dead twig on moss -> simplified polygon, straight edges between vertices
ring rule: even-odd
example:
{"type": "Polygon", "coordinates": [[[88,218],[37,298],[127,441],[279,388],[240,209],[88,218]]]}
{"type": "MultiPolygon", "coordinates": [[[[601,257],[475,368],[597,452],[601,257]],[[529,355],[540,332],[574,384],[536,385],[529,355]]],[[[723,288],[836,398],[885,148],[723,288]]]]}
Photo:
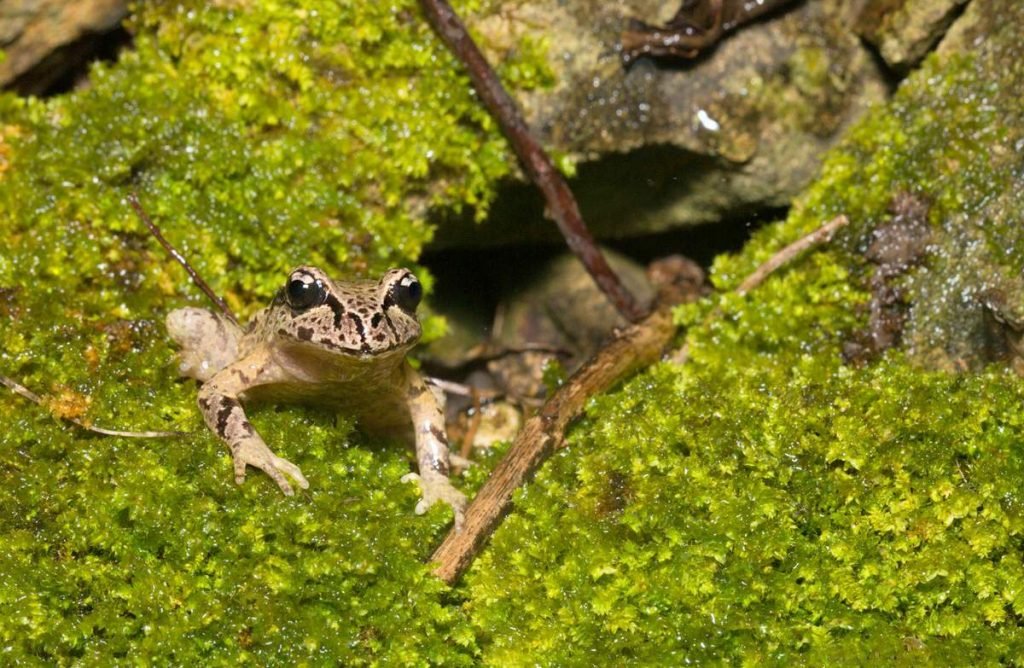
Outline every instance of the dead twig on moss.
{"type": "MultiPolygon", "coordinates": [[[[514,492],[529,479],[557,447],[562,445],[566,428],[582,414],[586,401],[594,395],[606,391],[632,373],[657,361],[671,340],[675,330],[669,305],[662,305],[643,320],[624,329],[608,344],[599,351],[547,400],[538,413],[527,421],[506,454],[466,510],[462,531],[451,531],[430,558],[437,563],[434,573],[448,584],[454,583],[469,566],[510,509],[514,492]]],[[[745,294],[763,282],[770,274],[805,250],[828,240],[836,230],[848,222],[845,216],[840,216],[778,252],[743,281],[737,291],[745,294]]]]}
{"type": "Polygon", "coordinates": [[[810,248],[829,241],[837,230],[849,223],[848,218],[844,215],[840,215],[810,233],[786,246],[763,263],[740,284],[735,290],[738,295],[745,295],[763,282],[767,277],[781,266],[790,262],[798,255],[810,248]]]}
{"type": "MultiPolygon", "coordinates": [[[[825,243],[830,240],[836,231],[849,223],[847,216],[841,214],[810,233],[786,246],[763,263],[753,272],[735,289],[736,293],[742,296],[748,293],[762,283],[769,275],[801,253],[813,246],[825,243]]],[[[684,364],[688,358],[689,352],[688,344],[684,344],[680,349],[674,352],[670,359],[677,364],[684,364]]],[[[721,315],[721,311],[716,309],[707,318],[716,318],[721,315]]]]}
{"type": "Polygon", "coordinates": [[[554,220],[570,249],[581,261],[598,286],[622,315],[632,323],[642,319],[645,311],[608,264],[583,220],[574,196],[564,179],[540,144],[530,131],[517,104],[508,93],[457,15],[446,0],[420,0],[429,22],[448,47],[465,66],[475,90],[488,110],[498,123],[532,182],[540,189],[546,201],[548,214],[554,220]]]}
{"type": "MultiPolygon", "coordinates": [[[[183,435],[183,432],[173,431],[130,431],[109,429],[93,426],[73,417],[64,415],[56,415],[62,419],[84,430],[102,435],[132,438],[163,438],[183,435]]],[[[6,376],[0,375],[0,383],[24,398],[46,409],[48,403],[44,399],[16,381],[6,376]]]]}
{"type": "Polygon", "coordinates": [[[181,253],[163,236],[161,231],[152,221],[143,208],[136,193],[132,192],[128,195],[127,200],[140,219],[169,255],[183,267],[193,282],[219,309],[233,324],[238,325],[238,320],[224,300],[216,294],[208,284],[204,281],[181,253]]]}

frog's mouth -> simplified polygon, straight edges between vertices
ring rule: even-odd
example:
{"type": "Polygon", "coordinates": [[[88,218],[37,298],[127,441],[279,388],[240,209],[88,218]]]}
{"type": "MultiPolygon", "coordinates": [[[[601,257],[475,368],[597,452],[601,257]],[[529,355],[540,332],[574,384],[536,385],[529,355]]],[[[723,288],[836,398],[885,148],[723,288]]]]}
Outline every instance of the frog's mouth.
{"type": "Polygon", "coordinates": [[[279,332],[290,343],[290,347],[299,350],[308,355],[323,357],[332,357],[343,356],[351,358],[370,360],[403,355],[415,345],[416,340],[406,341],[398,341],[386,347],[374,347],[364,340],[358,347],[343,344],[326,337],[314,338],[311,329],[306,333],[307,328],[300,328],[294,335],[283,331],[279,332]]]}

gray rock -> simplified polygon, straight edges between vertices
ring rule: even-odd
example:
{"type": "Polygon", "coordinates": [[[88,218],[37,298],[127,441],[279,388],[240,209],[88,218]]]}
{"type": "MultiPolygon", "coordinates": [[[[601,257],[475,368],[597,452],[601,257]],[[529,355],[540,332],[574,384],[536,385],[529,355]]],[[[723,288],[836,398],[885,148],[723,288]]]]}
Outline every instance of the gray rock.
{"type": "Polygon", "coordinates": [[[5,54],[0,60],[0,87],[11,87],[22,93],[41,93],[71,68],[79,67],[95,46],[95,37],[117,27],[127,14],[127,0],[2,0],[0,4],[0,48],[5,54]]]}
{"type": "MultiPolygon", "coordinates": [[[[642,58],[626,69],[617,50],[618,36],[632,16],[654,24],[669,18],[679,4],[637,0],[627,4],[573,0],[536,0],[483,20],[474,27],[493,46],[509,42],[508,35],[528,30],[546,37],[558,83],[554,89],[533,92],[521,99],[530,123],[547,147],[580,160],[579,177],[572,182],[587,221],[596,234],[606,238],[634,236],[740,216],[759,209],[784,206],[814,177],[821,155],[868,106],[886,98],[886,84],[870,53],[850,29],[855,16],[845,2],[826,0],[799,3],[730,33],[708,52],[694,61],[656,62],[642,58]]],[[[514,190],[498,201],[484,235],[470,223],[445,225],[438,236],[440,245],[492,243],[557,236],[533,194],[514,190]]]]}

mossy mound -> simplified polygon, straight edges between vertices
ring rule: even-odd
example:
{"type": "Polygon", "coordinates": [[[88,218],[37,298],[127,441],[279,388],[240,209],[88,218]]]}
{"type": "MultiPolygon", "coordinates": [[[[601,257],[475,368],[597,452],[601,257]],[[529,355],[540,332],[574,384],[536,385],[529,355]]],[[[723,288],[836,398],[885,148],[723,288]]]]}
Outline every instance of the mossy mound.
{"type": "Polygon", "coordinates": [[[1001,25],[968,56],[933,57],[899,90],[891,104],[870,114],[827,161],[821,178],[783,223],[761,230],[740,256],[718,259],[711,277],[722,291],[731,289],[779,248],[842,212],[853,221],[832,244],[792,263],[747,297],[726,294],[678,312],[690,349],[686,365],[662,364],[595,402],[569,442],[517,499],[517,511],[506,521],[468,578],[468,605],[487,664],[623,664],[863,665],[867,664],[1016,665],[1024,655],[1024,409],[1024,382],[1001,364],[986,365],[978,344],[984,290],[999,286],[1019,305],[1022,292],[1013,289],[1024,267],[1024,209],[1020,149],[1024,126],[1022,48],[1016,32],[1024,13],[1018,2],[985,8],[1001,25]],[[867,325],[878,268],[864,258],[880,227],[893,220],[892,202],[908,193],[926,203],[929,248],[921,260],[888,277],[907,310],[902,345],[853,364],[843,359],[846,346],[867,325]]]}
{"type": "MultiPolygon", "coordinates": [[[[430,207],[486,209],[494,182],[512,168],[504,141],[470,92],[468,81],[423,19],[414,0],[339,3],[296,0],[284,2],[139,2],[131,23],[136,47],[117,64],[93,69],[88,88],[47,101],[0,97],[0,370],[48,397],[50,412],[120,429],[179,429],[188,435],[163,441],[96,437],[52,419],[44,410],[3,389],[0,408],[0,664],[118,660],[234,665],[248,658],[260,664],[328,660],[344,663],[467,662],[476,650],[472,631],[423,562],[451,515],[438,506],[425,518],[413,516],[416,486],[398,481],[410,468],[404,444],[370,442],[353,432],[351,421],[300,408],[254,410],[253,421],[272,447],[301,466],[313,485],[308,493],[286,500],[266,477],[254,471],[241,489],[234,485],[227,451],[202,424],[195,403],[195,383],[178,381],[162,318],[171,308],[205,301],[139,222],[124,198],[136,190],[149,212],[207,280],[244,317],[263,306],[296,264],[318,264],[339,277],[377,276],[390,266],[413,263],[432,233],[424,217],[430,207]]],[[[539,44],[526,41],[501,67],[518,86],[529,87],[545,76],[539,44]]],[[[459,11],[472,15],[483,2],[456,2],[459,11]]],[[[443,323],[431,317],[428,329],[436,336],[443,323]]]]}

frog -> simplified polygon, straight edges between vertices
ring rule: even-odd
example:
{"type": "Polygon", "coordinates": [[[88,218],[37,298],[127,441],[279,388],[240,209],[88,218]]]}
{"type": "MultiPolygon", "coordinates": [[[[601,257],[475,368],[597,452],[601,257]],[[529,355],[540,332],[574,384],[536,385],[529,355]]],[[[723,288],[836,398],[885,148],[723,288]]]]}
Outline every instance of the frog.
{"type": "Polygon", "coordinates": [[[304,264],[292,270],[267,307],[257,312],[244,328],[226,314],[195,307],[176,308],[165,317],[169,335],[178,345],[178,373],[201,382],[197,402],[206,425],[230,448],[236,484],[243,484],[249,465],[266,473],[286,496],[294,495],[293,484],[305,490],[310,484],[298,466],[273,452],[247,418],[243,403],[261,401],[323,404],[353,413],[363,430],[404,436],[414,443],[418,472],[403,476],[402,481],[418,481],[422,496],[415,508],[416,515],[425,513],[434,503],[443,502],[453,509],[457,531],[463,525],[466,497],[450,482],[451,458],[442,405],[442,399],[406,358],[423,331],[415,313],[423,295],[422,285],[412,271],[402,268],[389,269],[379,280],[333,280],[320,268],[304,264]]]}

